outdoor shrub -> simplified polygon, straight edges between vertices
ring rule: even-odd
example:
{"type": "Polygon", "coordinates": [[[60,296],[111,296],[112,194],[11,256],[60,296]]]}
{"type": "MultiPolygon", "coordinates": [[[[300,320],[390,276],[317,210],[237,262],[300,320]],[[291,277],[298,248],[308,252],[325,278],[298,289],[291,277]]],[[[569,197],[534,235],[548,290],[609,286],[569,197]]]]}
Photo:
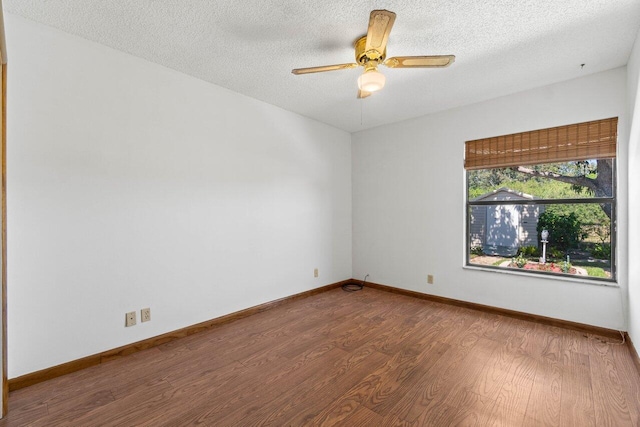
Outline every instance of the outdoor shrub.
{"type": "Polygon", "coordinates": [[[564,252],[558,249],[552,247],[547,249],[547,258],[551,258],[558,259],[564,258],[564,252]]]}
{"type": "Polygon", "coordinates": [[[471,248],[470,253],[474,255],[479,255],[479,256],[483,255],[483,251],[481,246],[475,246],[471,248]]]}
{"type": "Polygon", "coordinates": [[[580,221],[574,213],[564,214],[557,214],[550,211],[545,211],[539,218],[537,226],[538,237],[544,228],[549,231],[549,242],[547,250],[549,252],[549,248],[556,249],[561,252],[565,252],[569,248],[577,247],[579,241],[582,236],[582,226],[580,221]]]}
{"type": "Polygon", "coordinates": [[[534,246],[524,246],[526,247],[521,247],[519,250],[519,255],[530,258],[533,257],[539,257],[541,256],[541,252],[538,247],[534,246]]]}
{"type": "Polygon", "coordinates": [[[602,243],[604,244],[596,243],[591,251],[591,255],[595,258],[601,259],[605,259],[607,260],[611,258],[611,246],[610,244],[602,243]]]}
{"type": "Polygon", "coordinates": [[[517,256],[519,257],[514,258],[512,262],[515,263],[518,268],[523,268],[527,263],[527,259],[525,258],[521,255],[517,256]]]}

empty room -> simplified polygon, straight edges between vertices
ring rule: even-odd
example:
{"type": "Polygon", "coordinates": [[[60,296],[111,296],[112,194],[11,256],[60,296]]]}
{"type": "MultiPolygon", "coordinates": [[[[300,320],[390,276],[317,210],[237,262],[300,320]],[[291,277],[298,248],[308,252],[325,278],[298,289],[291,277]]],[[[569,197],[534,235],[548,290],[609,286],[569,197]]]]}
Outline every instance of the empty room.
{"type": "Polygon", "coordinates": [[[0,18],[1,106],[1,346],[2,392],[0,426],[486,426],[640,426],[640,175],[640,3],[636,0],[464,1],[267,1],[3,0],[0,18]]]}

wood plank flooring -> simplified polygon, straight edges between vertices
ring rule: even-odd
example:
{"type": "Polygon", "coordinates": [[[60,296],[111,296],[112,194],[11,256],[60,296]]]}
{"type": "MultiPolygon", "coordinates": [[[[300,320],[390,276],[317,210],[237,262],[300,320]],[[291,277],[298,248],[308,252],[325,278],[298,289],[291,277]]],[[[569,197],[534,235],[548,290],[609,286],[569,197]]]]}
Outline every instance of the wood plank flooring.
{"type": "Polygon", "coordinates": [[[296,426],[310,425],[381,426],[640,426],[640,378],[627,347],[598,336],[366,288],[359,292],[348,293],[337,289],[297,301],[129,356],[10,393],[9,413],[0,426],[177,426],[188,425],[223,426],[296,426]]]}

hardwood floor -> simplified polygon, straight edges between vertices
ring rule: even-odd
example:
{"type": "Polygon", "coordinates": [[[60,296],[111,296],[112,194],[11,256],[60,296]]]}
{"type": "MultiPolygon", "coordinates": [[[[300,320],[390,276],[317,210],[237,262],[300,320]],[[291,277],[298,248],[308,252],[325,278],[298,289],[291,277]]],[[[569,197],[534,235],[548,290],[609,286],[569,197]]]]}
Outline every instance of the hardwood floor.
{"type": "Polygon", "coordinates": [[[347,293],[337,289],[297,301],[213,329],[11,393],[9,397],[9,414],[0,426],[174,426],[183,425],[240,426],[268,425],[275,426],[327,425],[366,426],[430,426],[471,425],[538,426],[640,426],[640,378],[626,346],[609,343],[610,339],[564,329],[366,288],[360,292],[347,293]]]}

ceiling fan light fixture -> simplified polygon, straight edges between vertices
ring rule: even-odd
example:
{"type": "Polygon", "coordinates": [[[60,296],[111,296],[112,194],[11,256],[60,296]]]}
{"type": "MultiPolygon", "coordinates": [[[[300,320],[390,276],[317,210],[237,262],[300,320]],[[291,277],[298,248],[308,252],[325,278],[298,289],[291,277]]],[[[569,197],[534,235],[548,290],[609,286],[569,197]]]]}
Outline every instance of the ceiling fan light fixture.
{"type": "Polygon", "coordinates": [[[354,44],[355,62],[351,63],[320,66],[292,69],[293,75],[308,74],[361,67],[365,68],[362,74],[357,80],[359,90],[357,95],[358,99],[365,98],[384,87],[386,78],[376,69],[380,65],[395,69],[410,68],[440,68],[447,67],[455,61],[455,55],[398,56],[387,58],[387,42],[396,17],[396,13],[386,10],[374,10],[370,13],[367,33],[356,40],[354,44]]]}
{"type": "Polygon", "coordinates": [[[376,68],[365,70],[365,71],[358,79],[358,86],[360,90],[367,92],[374,92],[379,90],[383,88],[385,84],[386,78],[382,73],[378,72],[376,68]]]}

